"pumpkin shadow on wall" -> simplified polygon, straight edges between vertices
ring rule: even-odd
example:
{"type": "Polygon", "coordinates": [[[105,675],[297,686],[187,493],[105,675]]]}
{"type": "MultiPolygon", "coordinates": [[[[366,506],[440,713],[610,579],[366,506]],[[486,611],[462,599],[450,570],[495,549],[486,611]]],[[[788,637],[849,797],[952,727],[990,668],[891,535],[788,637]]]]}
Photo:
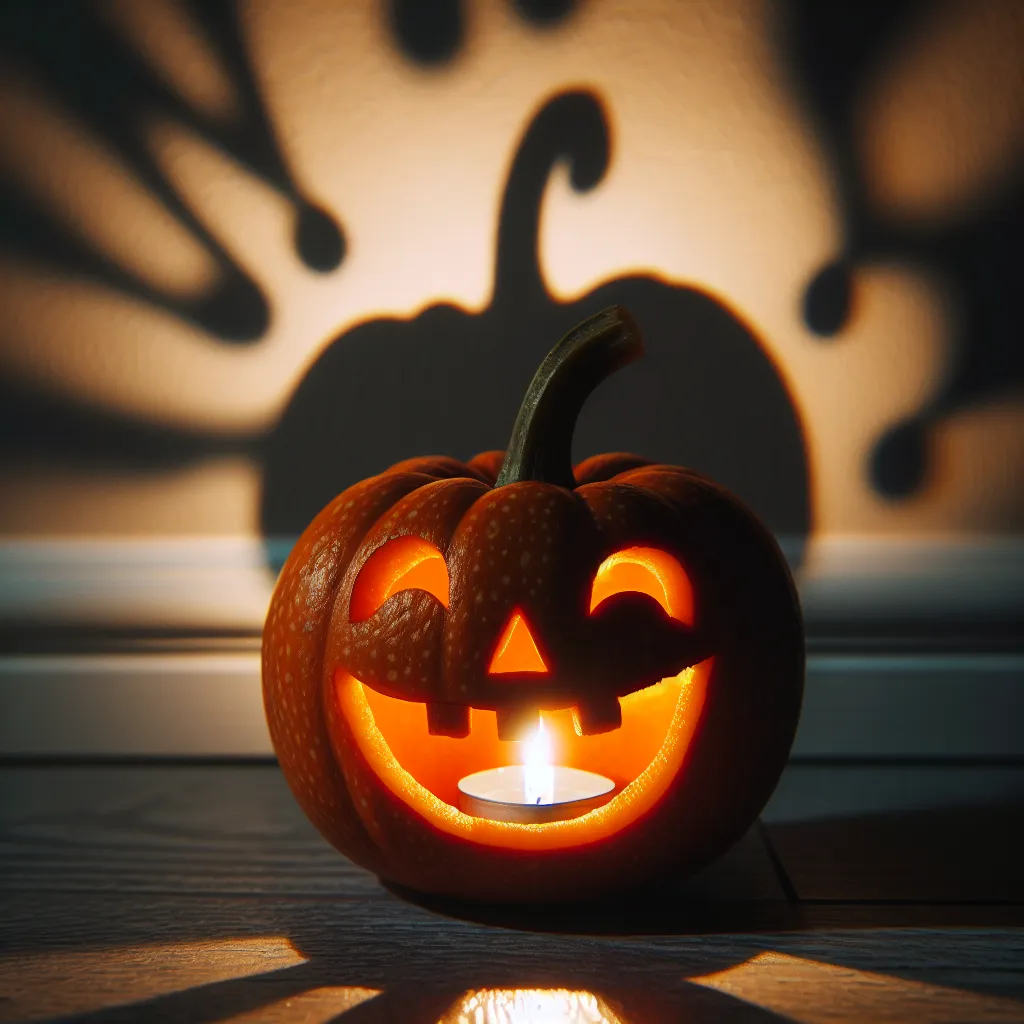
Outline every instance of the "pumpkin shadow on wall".
{"type": "Polygon", "coordinates": [[[499,222],[494,289],[491,305],[476,315],[449,304],[432,305],[413,319],[379,318],[357,325],[335,339],[308,370],[267,441],[261,516],[270,561],[280,548],[272,539],[297,535],[332,498],[349,485],[416,454],[442,454],[464,459],[479,451],[505,447],[525,389],[546,352],[570,327],[601,308],[620,303],[633,313],[646,339],[647,355],[603,385],[582,410],[574,444],[574,458],[602,451],[630,451],[658,461],[689,466],[713,477],[743,498],[777,535],[792,541],[790,556],[796,562],[810,523],[808,478],[803,437],[794,406],[776,370],[750,327],[723,303],[695,287],[670,285],[649,276],[627,276],[608,281],[573,303],[559,303],[548,293],[537,261],[540,205],[552,167],[565,160],[575,191],[594,189],[606,173],[612,151],[608,123],[600,98],[590,91],[571,91],[552,97],[533,119],[522,138],[507,181],[499,222]]]}

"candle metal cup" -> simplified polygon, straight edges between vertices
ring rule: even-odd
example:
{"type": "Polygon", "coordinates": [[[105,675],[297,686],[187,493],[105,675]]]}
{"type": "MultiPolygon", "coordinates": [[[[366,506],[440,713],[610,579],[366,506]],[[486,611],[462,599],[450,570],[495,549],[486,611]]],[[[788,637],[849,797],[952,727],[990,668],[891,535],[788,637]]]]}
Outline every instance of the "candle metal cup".
{"type": "Polygon", "coordinates": [[[540,802],[526,802],[526,766],[513,765],[474,773],[459,780],[459,808],[466,814],[492,820],[526,824],[538,824],[576,818],[608,802],[615,790],[615,784],[608,778],[588,771],[562,766],[553,766],[554,779],[553,800],[540,802]]]}

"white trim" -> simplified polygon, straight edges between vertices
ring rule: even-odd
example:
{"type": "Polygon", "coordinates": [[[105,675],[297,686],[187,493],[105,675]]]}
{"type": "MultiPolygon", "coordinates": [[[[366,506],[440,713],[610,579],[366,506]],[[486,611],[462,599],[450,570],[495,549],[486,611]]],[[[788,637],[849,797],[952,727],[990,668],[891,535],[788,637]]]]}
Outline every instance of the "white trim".
{"type": "MultiPolygon", "coordinates": [[[[120,539],[11,539],[0,541],[0,622],[259,633],[273,586],[273,574],[267,566],[265,544],[258,538],[234,536],[120,539]]],[[[1024,616],[1024,537],[962,538],[823,537],[809,541],[797,578],[808,626],[823,620],[852,624],[866,620],[940,620],[950,618],[960,622],[1024,616]]],[[[274,554],[287,550],[287,543],[271,543],[274,554]]]]}
{"type": "Polygon", "coordinates": [[[870,758],[1024,758],[1024,731],[1019,728],[1024,716],[1024,654],[957,654],[937,655],[903,654],[879,656],[813,655],[808,658],[806,688],[800,726],[792,752],[794,756],[870,758]]]}
{"type": "Polygon", "coordinates": [[[270,756],[272,752],[262,707],[259,654],[209,654],[12,656],[0,657],[0,756],[270,756]]]}
{"type": "MultiPolygon", "coordinates": [[[[178,756],[182,757],[271,756],[262,705],[258,653],[207,654],[16,656],[0,657],[0,756],[178,756]]],[[[818,655],[809,657],[806,700],[793,755],[825,757],[965,757],[1018,758],[1024,756],[1024,655],[891,656],[877,657],[818,655]]]]}
{"type": "MultiPolygon", "coordinates": [[[[271,750],[262,714],[258,654],[186,652],[171,654],[8,655],[0,658],[0,756],[270,756],[271,750]]],[[[9,630],[25,625],[147,629],[259,634],[273,583],[262,540],[245,537],[0,540],[0,623],[9,630]]],[[[925,653],[887,656],[819,654],[809,658],[807,694],[795,755],[828,757],[1024,757],[1024,654],[929,655],[925,653]]],[[[842,623],[855,635],[860,622],[906,624],[909,636],[922,621],[940,626],[1024,619],[1024,538],[965,539],[823,538],[809,543],[798,579],[809,631],[819,622],[842,623]]]]}
{"type": "Polygon", "coordinates": [[[810,541],[798,578],[801,597],[808,621],[822,620],[854,622],[865,619],[982,621],[1001,617],[1024,618],[1024,537],[946,537],[834,536],[810,541]]]}
{"type": "Polygon", "coordinates": [[[25,539],[0,541],[0,622],[55,623],[87,626],[254,632],[261,628],[273,585],[273,575],[266,563],[264,546],[258,539],[245,537],[206,537],[160,538],[149,537],[136,539],[25,539]]]}

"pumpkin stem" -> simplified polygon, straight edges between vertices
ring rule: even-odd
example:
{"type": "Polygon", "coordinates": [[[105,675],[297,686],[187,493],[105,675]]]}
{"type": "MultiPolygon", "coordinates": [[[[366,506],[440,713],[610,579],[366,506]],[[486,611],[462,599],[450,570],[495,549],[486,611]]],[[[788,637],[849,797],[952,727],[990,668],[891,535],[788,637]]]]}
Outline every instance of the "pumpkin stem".
{"type": "Polygon", "coordinates": [[[516,420],[509,445],[495,487],[518,481],[532,480],[550,483],[570,489],[575,487],[571,455],[572,437],[579,414],[587,398],[602,380],[643,354],[643,343],[638,328],[629,313],[622,306],[612,306],[592,316],[568,332],[546,356],[527,389],[516,420]]]}

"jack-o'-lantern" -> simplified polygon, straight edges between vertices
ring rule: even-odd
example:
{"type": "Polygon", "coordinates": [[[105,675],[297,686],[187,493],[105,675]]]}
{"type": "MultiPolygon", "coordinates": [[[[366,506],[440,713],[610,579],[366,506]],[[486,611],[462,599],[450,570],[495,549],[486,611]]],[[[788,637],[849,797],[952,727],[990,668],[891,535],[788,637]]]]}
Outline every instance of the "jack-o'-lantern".
{"type": "Polygon", "coordinates": [[[796,591],[778,545],[753,514],[723,488],[693,472],[620,453],[595,456],[572,468],[570,453],[574,423],[587,396],[602,379],[643,352],[639,332],[627,312],[614,306],[566,334],[541,365],[523,401],[507,453],[487,452],[463,464],[448,456],[411,459],[345,490],[307,527],[280,574],[262,641],[264,694],[271,735],[285,775],[307,815],[338,849],[393,883],[434,895],[501,901],[572,899],[638,886],[701,866],[739,838],[752,823],[778,780],[795,732],[803,686],[803,637],[796,591]],[[591,794],[551,795],[552,771],[568,779],[607,780],[591,794]],[[481,793],[466,782],[490,776],[499,788],[481,793]],[[501,791],[535,785],[546,778],[547,795],[501,791]],[[531,761],[541,738],[548,752],[539,768],[531,761]]]}

